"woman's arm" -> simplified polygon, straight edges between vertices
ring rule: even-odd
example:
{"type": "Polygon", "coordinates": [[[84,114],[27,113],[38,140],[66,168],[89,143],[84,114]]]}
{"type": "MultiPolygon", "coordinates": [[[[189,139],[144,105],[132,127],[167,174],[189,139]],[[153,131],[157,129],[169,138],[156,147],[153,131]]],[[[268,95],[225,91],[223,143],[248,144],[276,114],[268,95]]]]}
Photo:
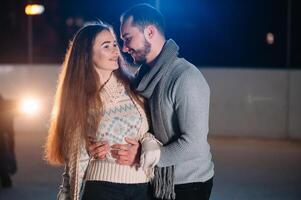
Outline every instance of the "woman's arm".
{"type": "MultiPolygon", "coordinates": [[[[59,188],[59,192],[57,196],[57,200],[71,200],[71,190],[70,179],[71,181],[70,172],[70,167],[73,167],[68,164],[66,164],[62,176],[62,183],[59,188]]],[[[88,154],[86,149],[86,145],[84,143],[79,147],[78,151],[79,157],[79,161],[78,161],[80,166],[78,171],[75,173],[78,173],[79,181],[79,185],[81,188],[84,177],[89,161],[90,158],[88,154]]],[[[77,162],[71,162],[75,164],[77,162]]],[[[76,186],[71,186],[74,187],[76,186]]]]}

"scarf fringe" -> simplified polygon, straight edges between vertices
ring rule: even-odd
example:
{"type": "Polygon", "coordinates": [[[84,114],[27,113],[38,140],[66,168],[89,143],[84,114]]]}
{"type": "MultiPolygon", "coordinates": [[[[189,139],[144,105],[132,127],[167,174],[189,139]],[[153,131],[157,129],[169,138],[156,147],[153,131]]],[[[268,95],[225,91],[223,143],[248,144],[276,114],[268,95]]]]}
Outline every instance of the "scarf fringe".
{"type": "Polygon", "coordinates": [[[164,168],[155,167],[154,174],[154,178],[152,182],[154,191],[154,195],[156,198],[163,199],[175,199],[174,182],[174,166],[171,166],[167,167],[162,167],[164,168]]]}

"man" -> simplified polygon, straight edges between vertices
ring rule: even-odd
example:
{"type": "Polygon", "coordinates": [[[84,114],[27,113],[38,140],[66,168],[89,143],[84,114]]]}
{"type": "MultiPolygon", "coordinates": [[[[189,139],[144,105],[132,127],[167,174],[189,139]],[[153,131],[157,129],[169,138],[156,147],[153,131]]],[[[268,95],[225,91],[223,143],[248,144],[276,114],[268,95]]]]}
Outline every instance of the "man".
{"type": "MultiPolygon", "coordinates": [[[[122,51],[130,54],[136,63],[141,65],[136,78],[135,88],[141,95],[147,99],[150,112],[153,133],[157,139],[161,141],[164,145],[160,148],[159,161],[155,170],[155,177],[153,181],[154,191],[154,196],[159,199],[175,199],[179,200],[183,199],[187,200],[189,199],[208,200],[210,196],[212,187],[214,171],[214,167],[209,145],[207,141],[208,127],[210,91],[206,81],[200,71],[193,65],[184,59],[178,57],[179,48],[173,40],[166,40],[164,32],[164,22],[163,17],[159,11],[147,4],[138,4],[126,11],[121,17],[121,28],[120,26],[121,37],[124,42],[122,51]]],[[[131,165],[136,164],[140,154],[138,142],[128,139],[127,140],[130,145],[114,145],[114,148],[122,150],[112,152],[114,156],[120,164],[131,165]]],[[[92,156],[102,151],[100,147],[97,151],[97,144],[90,146],[89,151],[92,156]]]]}

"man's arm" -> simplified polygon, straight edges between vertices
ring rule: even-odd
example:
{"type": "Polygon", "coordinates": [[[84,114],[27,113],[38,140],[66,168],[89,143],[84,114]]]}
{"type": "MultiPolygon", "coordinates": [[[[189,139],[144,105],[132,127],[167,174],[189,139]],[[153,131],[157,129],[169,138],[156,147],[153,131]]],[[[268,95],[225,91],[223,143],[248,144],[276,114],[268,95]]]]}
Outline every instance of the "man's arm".
{"type": "Polygon", "coordinates": [[[174,165],[178,163],[198,157],[202,157],[204,151],[208,151],[209,147],[207,141],[209,110],[209,105],[210,91],[207,82],[198,70],[193,68],[183,72],[177,80],[172,91],[174,102],[174,107],[177,118],[177,121],[180,133],[174,134],[179,136],[176,140],[162,147],[161,148],[161,153],[160,160],[157,166],[162,167],[174,165]]]}

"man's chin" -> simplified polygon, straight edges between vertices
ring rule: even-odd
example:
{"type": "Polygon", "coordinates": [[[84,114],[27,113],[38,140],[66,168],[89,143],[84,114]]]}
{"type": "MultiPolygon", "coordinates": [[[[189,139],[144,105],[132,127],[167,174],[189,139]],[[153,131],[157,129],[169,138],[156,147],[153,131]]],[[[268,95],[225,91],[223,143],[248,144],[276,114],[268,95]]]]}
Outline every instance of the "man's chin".
{"type": "Polygon", "coordinates": [[[134,57],[134,64],[139,65],[141,65],[146,63],[146,59],[135,59],[134,57]]]}

